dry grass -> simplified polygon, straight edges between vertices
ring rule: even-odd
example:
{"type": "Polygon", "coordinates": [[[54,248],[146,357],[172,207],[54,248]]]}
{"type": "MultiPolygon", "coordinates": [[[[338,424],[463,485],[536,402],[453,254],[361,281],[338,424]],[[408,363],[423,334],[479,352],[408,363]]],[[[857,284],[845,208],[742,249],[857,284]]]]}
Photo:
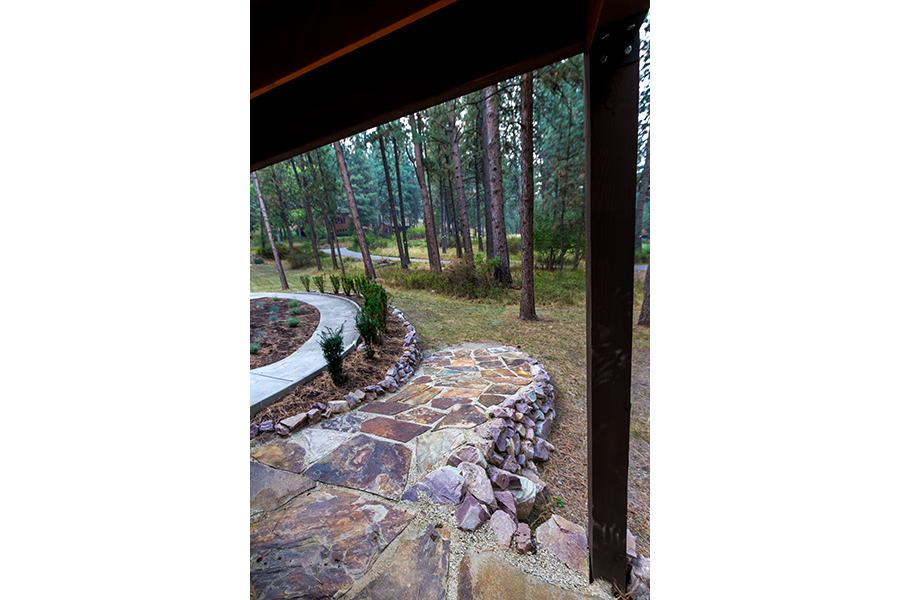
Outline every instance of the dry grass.
{"type": "MultiPolygon", "coordinates": [[[[448,298],[428,291],[388,288],[390,303],[401,309],[414,324],[426,348],[434,349],[466,342],[490,342],[515,346],[541,362],[552,376],[557,395],[558,416],[551,439],[559,452],[541,468],[541,475],[549,488],[539,497],[532,521],[542,522],[553,512],[583,525],[587,523],[586,389],[585,308],[583,294],[578,295],[575,304],[570,306],[537,306],[538,322],[518,321],[519,305],[448,298]]],[[[650,557],[649,490],[650,486],[649,329],[635,326],[633,331],[632,384],[632,415],[629,478],[629,527],[636,538],[638,551],[645,556],[650,557]]],[[[278,291],[280,287],[274,266],[251,267],[251,291],[278,291]]],[[[643,273],[635,275],[634,314],[635,322],[641,310],[643,273]]],[[[295,275],[313,270],[287,272],[289,284],[296,290],[303,289],[295,275]]],[[[349,274],[362,273],[361,264],[344,262],[349,274]]]]}

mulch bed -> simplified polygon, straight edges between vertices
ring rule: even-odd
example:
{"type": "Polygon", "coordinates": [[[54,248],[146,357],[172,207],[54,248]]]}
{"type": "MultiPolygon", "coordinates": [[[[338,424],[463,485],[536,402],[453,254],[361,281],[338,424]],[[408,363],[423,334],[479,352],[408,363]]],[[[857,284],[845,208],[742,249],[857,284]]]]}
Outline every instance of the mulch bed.
{"type": "MultiPolygon", "coordinates": [[[[408,331],[397,316],[389,314],[387,322],[388,330],[383,336],[383,344],[375,347],[375,357],[370,360],[365,358],[365,351],[352,350],[343,360],[343,369],[348,376],[347,382],[341,386],[335,386],[325,370],[311,381],[298,387],[286,396],[251,418],[250,422],[258,425],[270,419],[277,423],[282,419],[311,410],[314,402],[326,403],[333,400],[337,400],[347,394],[370,385],[374,385],[383,380],[387,370],[403,356],[404,339],[408,331]]],[[[362,301],[353,296],[349,298],[361,305],[362,301]]]]}
{"type": "Polygon", "coordinates": [[[282,360],[297,350],[314,334],[320,319],[319,311],[315,307],[301,302],[295,309],[288,306],[291,300],[286,298],[261,298],[250,300],[250,342],[259,344],[259,352],[250,355],[250,369],[256,369],[282,360]],[[301,322],[295,327],[289,327],[284,322],[290,318],[296,318],[301,322]],[[292,314],[293,310],[300,314],[292,314]],[[275,320],[270,319],[274,316],[275,320]]]}

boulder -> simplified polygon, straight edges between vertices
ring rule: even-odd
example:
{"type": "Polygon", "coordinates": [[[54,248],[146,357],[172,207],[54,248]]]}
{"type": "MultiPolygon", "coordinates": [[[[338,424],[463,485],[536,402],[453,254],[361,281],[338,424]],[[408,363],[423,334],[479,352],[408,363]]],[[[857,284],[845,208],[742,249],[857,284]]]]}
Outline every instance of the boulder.
{"type": "Polygon", "coordinates": [[[507,513],[513,520],[517,520],[517,514],[515,500],[511,492],[507,491],[494,491],[494,495],[500,510],[507,513]]]}
{"type": "Polygon", "coordinates": [[[457,468],[450,466],[444,466],[433,471],[421,479],[404,493],[401,499],[416,502],[418,498],[418,492],[421,491],[434,502],[442,504],[458,504],[462,498],[465,482],[461,471],[457,468]]]}
{"type": "Polygon", "coordinates": [[[478,502],[472,494],[466,493],[465,498],[457,510],[455,514],[457,522],[459,528],[468,531],[473,531],[483,523],[488,520],[490,514],[480,502],[478,502]]]}
{"type": "Polygon", "coordinates": [[[521,489],[510,489],[509,493],[513,496],[516,508],[517,518],[520,520],[527,518],[533,507],[537,491],[535,484],[530,480],[524,477],[518,477],[521,484],[521,489]]]}
{"type": "Polygon", "coordinates": [[[551,518],[537,528],[536,537],[539,547],[546,549],[559,557],[562,562],[572,569],[588,578],[588,545],[586,531],[583,527],[554,514],[551,518]]]}
{"type": "Polygon", "coordinates": [[[493,493],[493,489],[484,469],[480,466],[469,462],[459,462],[458,468],[466,482],[466,490],[479,501],[496,509],[496,502],[493,493]]]}
{"type": "Polygon", "coordinates": [[[530,528],[528,524],[519,522],[515,535],[516,549],[521,555],[533,551],[534,547],[532,541],[530,528]]]}
{"type": "Polygon", "coordinates": [[[496,510],[490,518],[490,525],[494,532],[498,542],[499,549],[504,550],[508,549],[513,536],[517,530],[517,521],[506,512],[502,510],[496,510]]]}

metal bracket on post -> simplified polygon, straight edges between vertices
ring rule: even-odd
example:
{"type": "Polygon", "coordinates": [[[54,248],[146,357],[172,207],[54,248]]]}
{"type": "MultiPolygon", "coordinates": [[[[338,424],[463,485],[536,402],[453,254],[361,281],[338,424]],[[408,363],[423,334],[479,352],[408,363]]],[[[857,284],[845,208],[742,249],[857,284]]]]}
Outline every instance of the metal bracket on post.
{"type": "Polygon", "coordinates": [[[614,69],[639,60],[640,50],[640,30],[646,16],[646,11],[603,27],[598,28],[590,51],[599,63],[603,69],[614,69]]]}

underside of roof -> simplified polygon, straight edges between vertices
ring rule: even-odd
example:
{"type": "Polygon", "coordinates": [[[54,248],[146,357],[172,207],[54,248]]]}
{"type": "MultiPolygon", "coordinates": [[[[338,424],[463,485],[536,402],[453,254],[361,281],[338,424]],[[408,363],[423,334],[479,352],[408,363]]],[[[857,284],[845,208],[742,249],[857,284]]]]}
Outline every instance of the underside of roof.
{"type": "Polygon", "coordinates": [[[364,2],[348,0],[251,0],[251,172],[329,143],[585,51],[596,33],[602,31],[604,26],[647,11],[648,0],[555,0],[551,2],[507,2],[475,0],[401,0],[364,2]]]}

